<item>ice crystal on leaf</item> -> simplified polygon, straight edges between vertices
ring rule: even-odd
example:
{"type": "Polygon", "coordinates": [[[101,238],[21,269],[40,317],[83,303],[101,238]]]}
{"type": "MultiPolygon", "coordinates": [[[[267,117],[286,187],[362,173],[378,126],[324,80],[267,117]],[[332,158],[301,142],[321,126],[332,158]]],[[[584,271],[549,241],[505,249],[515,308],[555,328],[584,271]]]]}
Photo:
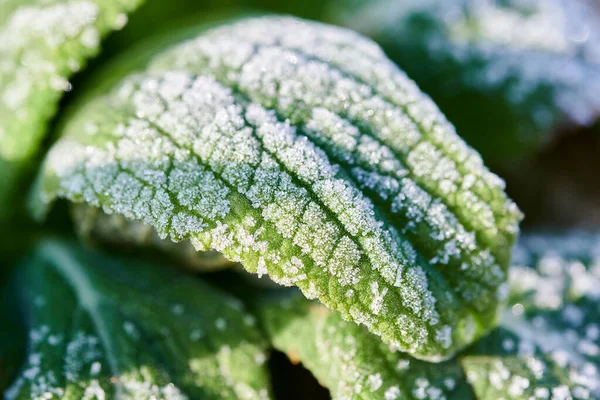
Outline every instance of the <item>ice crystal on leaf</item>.
{"type": "Polygon", "coordinates": [[[87,204],[152,226],[164,238],[189,241],[199,250],[217,250],[255,274],[267,274],[279,284],[299,286],[304,293],[341,312],[345,318],[364,325],[390,343],[419,357],[438,360],[449,356],[494,325],[508,266],[510,247],[518,231],[519,211],[503,192],[503,182],[484,167],[479,156],[464,144],[432,102],[370,41],[347,30],[288,18],[269,17],[244,20],[212,30],[154,56],[145,71],[127,76],[112,91],[85,104],[67,122],[60,138],[46,158],[34,207],[41,213],[57,197],[87,204]]]}
{"type": "Polygon", "coordinates": [[[28,353],[20,374],[5,394],[6,399],[163,399],[167,400],[204,398],[211,399],[249,399],[265,400],[271,397],[266,368],[255,360],[261,355],[265,358],[266,342],[257,329],[247,322],[249,317],[239,301],[197,280],[168,268],[162,268],[126,259],[110,258],[97,253],[92,253],[62,242],[43,242],[32,259],[23,266],[23,301],[29,327],[28,353]]]}
{"type": "MultiPolygon", "coordinates": [[[[98,52],[100,39],[109,32],[122,28],[128,12],[133,11],[143,0],[35,0],[31,1],[7,0],[0,3],[0,202],[4,203],[16,189],[18,180],[27,164],[37,151],[46,131],[48,122],[55,113],[63,93],[72,89],[68,79],[83,67],[87,60],[98,52]]],[[[0,216],[12,208],[4,204],[0,209],[0,216]]]]}
{"type": "Polygon", "coordinates": [[[275,347],[286,353],[296,361],[302,362],[331,393],[334,399],[448,399],[452,398],[485,400],[508,399],[595,399],[600,397],[600,257],[600,235],[575,232],[557,235],[527,235],[518,244],[510,277],[510,307],[501,320],[500,326],[452,360],[439,364],[424,363],[385,345],[363,327],[344,321],[340,315],[290,292],[267,296],[258,302],[260,319],[275,347]]]}

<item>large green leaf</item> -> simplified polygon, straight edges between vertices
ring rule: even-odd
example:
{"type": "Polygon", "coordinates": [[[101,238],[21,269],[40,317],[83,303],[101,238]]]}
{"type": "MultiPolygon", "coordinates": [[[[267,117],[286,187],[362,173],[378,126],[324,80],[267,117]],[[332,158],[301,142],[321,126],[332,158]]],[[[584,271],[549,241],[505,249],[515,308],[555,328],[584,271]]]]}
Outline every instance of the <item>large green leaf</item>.
{"type": "Polygon", "coordinates": [[[318,299],[402,349],[423,358],[440,360],[474,340],[495,324],[512,243],[518,231],[519,211],[503,192],[503,182],[484,167],[478,155],[466,146],[428,98],[371,42],[347,30],[286,18],[269,17],[245,20],[213,30],[155,56],[145,72],[129,75],[108,93],[83,104],[65,124],[62,135],[47,157],[34,198],[34,210],[41,215],[56,197],[87,204],[153,226],[160,235],[177,241],[187,239],[199,250],[216,250],[258,275],[269,274],[277,283],[299,286],[306,296],[318,299]]]}
{"type": "Polygon", "coordinates": [[[5,0],[0,6],[0,218],[16,212],[8,201],[20,185],[19,179],[31,158],[35,155],[46,132],[48,123],[57,110],[58,103],[64,92],[72,89],[68,79],[83,67],[87,60],[98,52],[101,38],[111,31],[121,28],[127,21],[127,14],[135,9],[143,0],[5,0]]]}
{"type": "Polygon", "coordinates": [[[424,363],[385,346],[365,329],[343,321],[339,315],[292,293],[265,298],[259,305],[260,318],[275,347],[287,353],[290,358],[303,363],[336,398],[387,399],[442,399],[446,398],[491,400],[504,399],[600,399],[600,234],[570,233],[556,236],[540,235],[526,236],[516,248],[515,262],[510,273],[510,307],[504,315],[498,328],[452,360],[441,364],[424,363]]]}
{"type": "Polygon", "coordinates": [[[89,253],[64,243],[42,242],[33,258],[23,266],[23,301],[28,323],[28,353],[21,374],[5,394],[7,398],[82,399],[224,399],[265,399],[270,397],[265,358],[266,342],[255,326],[255,319],[245,312],[239,301],[197,280],[167,268],[160,268],[127,259],[110,258],[99,253],[89,253]]]}
{"type": "Polygon", "coordinates": [[[486,161],[497,165],[510,165],[512,161],[550,140],[557,129],[568,124],[589,125],[600,117],[600,7],[592,0],[504,0],[500,1],[458,0],[356,0],[352,2],[338,2],[332,11],[332,18],[337,22],[367,34],[380,43],[386,51],[438,104],[466,140],[482,153],[486,161]]]}

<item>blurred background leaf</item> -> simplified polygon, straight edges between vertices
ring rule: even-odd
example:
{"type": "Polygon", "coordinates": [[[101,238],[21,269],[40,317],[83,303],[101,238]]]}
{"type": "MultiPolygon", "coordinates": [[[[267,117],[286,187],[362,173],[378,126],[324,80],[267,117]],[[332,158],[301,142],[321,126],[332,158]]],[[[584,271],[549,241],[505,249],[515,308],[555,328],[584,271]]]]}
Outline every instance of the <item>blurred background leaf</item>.
{"type": "Polygon", "coordinates": [[[594,0],[378,0],[372,1],[355,0],[348,2],[334,2],[328,16],[335,22],[367,34],[379,43],[393,60],[432,97],[465,140],[479,151],[489,166],[507,180],[509,194],[515,199],[527,216],[524,225],[584,226],[597,225],[600,196],[590,178],[596,163],[584,164],[583,159],[587,161],[600,159],[597,119],[600,114],[600,7],[594,0]],[[567,200],[573,207],[564,208],[567,200]]]}

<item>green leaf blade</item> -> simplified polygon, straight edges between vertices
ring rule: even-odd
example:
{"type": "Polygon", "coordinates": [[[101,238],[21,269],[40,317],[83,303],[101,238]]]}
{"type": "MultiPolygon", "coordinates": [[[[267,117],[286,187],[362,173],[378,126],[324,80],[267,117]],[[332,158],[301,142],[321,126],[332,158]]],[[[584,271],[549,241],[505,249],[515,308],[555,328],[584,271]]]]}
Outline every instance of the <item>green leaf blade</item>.
{"type": "Polygon", "coordinates": [[[518,229],[519,211],[503,192],[503,182],[482,166],[481,159],[460,140],[429,100],[369,41],[348,31],[285,18],[250,19],[214,30],[157,55],[145,72],[127,77],[111,92],[84,105],[66,125],[61,139],[49,154],[36,196],[40,212],[57,196],[84,203],[153,226],[162,237],[191,241],[198,250],[218,250],[253,273],[266,274],[281,284],[299,286],[307,297],[319,299],[352,320],[365,325],[399,347],[426,359],[444,359],[482,334],[495,322],[511,246],[518,229]],[[366,60],[361,70],[343,71],[339,65],[351,58],[366,60]],[[332,54],[332,60],[326,61],[323,54],[332,54]]]}
{"type": "Polygon", "coordinates": [[[36,397],[72,399],[109,397],[131,399],[153,397],[163,399],[206,398],[232,398],[269,399],[269,384],[264,364],[266,343],[254,325],[254,318],[245,312],[240,302],[200,282],[169,270],[84,252],[61,243],[47,242],[38,249],[39,256],[25,266],[27,292],[24,297],[30,324],[28,358],[20,376],[6,393],[7,398],[25,398],[36,397]]]}

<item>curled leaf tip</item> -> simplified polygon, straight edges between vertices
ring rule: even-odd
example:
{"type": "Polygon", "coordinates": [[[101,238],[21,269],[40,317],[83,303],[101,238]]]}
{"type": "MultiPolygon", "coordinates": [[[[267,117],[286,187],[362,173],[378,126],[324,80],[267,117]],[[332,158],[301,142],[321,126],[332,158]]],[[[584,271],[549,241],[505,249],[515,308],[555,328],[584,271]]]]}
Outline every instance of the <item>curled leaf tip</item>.
{"type": "Polygon", "coordinates": [[[433,360],[444,359],[494,326],[503,295],[511,246],[517,234],[520,212],[504,193],[504,183],[484,167],[479,156],[462,141],[432,102],[392,63],[374,43],[351,31],[291,18],[267,17],[248,19],[213,29],[156,55],[144,72],[128,75],[108,93],[85,104],[67,122],[60,138],[47,157],[36,194],[38,211],[43,211],[56,197],[87,204],[152,226],[164,238],[190,241],[199,250],[217,250],[259,276],[267,274],[280,284],[299,286],[305,295],[341,312],[345,318],[364,325],[395,346],[418,357],[433,360]]]}

